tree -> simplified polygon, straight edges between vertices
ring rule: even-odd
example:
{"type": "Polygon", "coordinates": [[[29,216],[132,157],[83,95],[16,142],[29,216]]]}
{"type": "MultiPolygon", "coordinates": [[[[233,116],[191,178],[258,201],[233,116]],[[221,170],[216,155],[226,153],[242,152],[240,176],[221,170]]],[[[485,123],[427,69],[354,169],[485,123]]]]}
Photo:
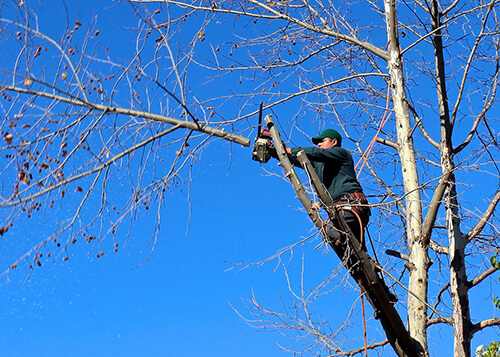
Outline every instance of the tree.
{"type": "Polygon", "coordinates": [[[128,217],[135,219],[142,209],[148,210],[164,199],[164,192],[182,181],[179,171],[195,159],[196,154],[215,137],[248,146],[250,140],[225,128],[232,126],[232,120],[208,122],[215,112],[202,106],[204,113],[195,113],[186,100],[187,90],[183,79],[186,75],[175,58],[171,58],[171,72],[166,80],[174,79],[173,87],[167,88],[157,63],[141,65],[144,49],[138,49],[131,63],[115,63],[105,53],[109,49],[99,42],[99,32],[94,21],[82,34],[82,23],[77,19],[67,28],[61,42],[36,30],[37,15],[25,4],[16,5],[19,13],[17,19],[2,18],[3,44],[10,51],[3,51],[2,60],[5,64],[1,88],[4,101],[2,127],[4,163],[3,169],[2,209],[8,211],[0,230],[3,236],[20,219],[31,218],[34,211],[45,210],[61,204],[70,206],[74,213],[62,219],[52,235],[44,238],[14,262],[10,268],[15,268],[22,259],[29,259],[40,266],[40,251],[52,240],[59,246],[67,246],[83,235],[88,242],[102,242],[106,236],[114,236],[119,225],[128,217]],[[121,202],[111,202],[109,192],[115,185],[122,185],[128,179],[127,196],[121,202]],[[80,215],[82,209],[95,204],[95,216],[86,222],[80,215]],[[120,92],[129,92],[129,102],[122,105],[116,100],[120,92]],[[150,165],[155,168],[155,173],[145,179],[145,170],[150,165]],[[151,65],[155,68],[149,76],[148,72],[151,65]],[[79,202],[75,207],[67,200],[79,202]],[[97,234],[89,232],[99,226],[97,234]],[[51,57],[48,61],[40,59],[44,56],[51,57]]]}
{"type": "MultiPolygon", "coordinates": [[[[408,331],[421,355],[429,355],[428,335],[434,325],[443,324],[452,326],[455,356],[470,356],[473,334],[488,327],[500,325],[500,319],[471,317],[470,294],[497,269],[488,265],[499,234],[495,210],[500,199],[496,99],[499,65],[498,2],[420,1],[398,3],[388,0],[382,3],[349,1],[340,3],[296,1],[200,2],[154,0],[129,2],[134,13],[136,42],[126,61],[117,60],[99,40],[96,22],[89,23],[84,34],[81,19],[71,20],[62,38],[37,31],[37,11],[20,2],[16,18],[2,17],[2,46],[17,49],[11,52],[2,51],[3,138],[2,209],[6,212],[2,234],[37,211],[82,195],[68,220],[21,258],[40,264],[40,251],[52,240],[66,247],[80,234],[90,241],[114,235],[126,216],[133,217],[163,200],[163,192],[182,182],[180,172],[214,136],[246,145],[252,124],[247,120],[255,114],[260,101],[286,119],[278,120],[291,143],[314,125],[317,129],[333,125],[340,126],[363,160],[362,182],[372,199],[377,215],[371,226],[381,236],[401,237],[395,245],[407,260],[403,269],[396,258],[387,258],[383,265],[398,270],[407,304],[408,331]],[[106,192],[121,176],[128,177],[131,194],[118,203],[110,202],[106,192]],[[84,222],[77,219],[82,206],[94,203],[101,218],[84,222]],[[167,170],[156,165],[168,151],[172,158],[167,170]],[[129,103],[117,103],[117,93],[129,92],[129,103]],[[114,164],[128,169],[126,175],[111,170],[114,164]],[[145,167],[154,167],[152,177],[144,177],[145,167]],[[50,63],[39,61],[39,57],[51,55],[50,63]],[[210,85],[210,92],[201,91],[210,85]]],[[[253,299],[257,319],[281,328],[291,328],[313,338],[306,350],[348,355],[348,348],[318,326],[307,312],[280,326],[279,320],[292,317],[266,308],[253,299]]],[[[311,295],[328,288],[325,282],[311,295]]]]}
{"type": "Polygon", "coordinates": [[[491,346],[486,346],[482,345],[477,348],[475,354],[475,356],[482,357],[493,357],[498,356],[499,350],[499,346],[497,342],[493,342],[489,345],[491,346]]]}

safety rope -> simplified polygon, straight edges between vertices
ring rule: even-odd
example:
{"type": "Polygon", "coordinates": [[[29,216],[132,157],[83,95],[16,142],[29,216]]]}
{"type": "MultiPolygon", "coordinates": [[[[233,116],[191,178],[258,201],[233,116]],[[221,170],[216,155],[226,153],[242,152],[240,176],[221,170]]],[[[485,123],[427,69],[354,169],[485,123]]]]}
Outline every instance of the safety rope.
{"type": "MultiPolygon", "coordinates": [[[[387,114],[389,110],[389,102],[390,84],[390,80],[387,88],[386,101],[386,105],[382,120],[377,132],[367,148],[356,165],[355,170],[362,161],[362,164],[357,174],[358,179],[364,167],[368,160],[368,158],[380,133],[384,126],[386,124],[392,113],[387,114]]],[[[367,336],[366,319],[364,301],[364,297],[362,293],[361,296],[362,312],[364,335],[364,347],[365,357],[367,357],[367,336]]],[[[352,213],[354,213],[358,220],[360,225],[360,240],[362,247],[364,244],[364,228],[361,219],[359,215],[355,210],[351,210],[352,213]]],[[[361,279],[359,282],[361,287],[361,279]]]]}
{"type": "MultiPolygon", "coordinates": [[[[387,115],[389,108],[389,100],[390,86],[391,80],[389,79],[387,88],[386,101],[386,105],[383,117],[381,123],[378,130],[376,134],[369,145],[356,165],[355,170],[361,161],[364,161],[358,173],[357,178],[360,174],[362,172],[363,168],[367,161],[375,142],[383,127],[388,120],[392,112],[387,115]]],[[[401,56],[401,65],[403,65],[403,59],[401,56]]],[[[389,47],[390,39],[387,44],[387,48],[389,47]]],[[[399,45],[399,50],[401,54],[401,48],[399,45]]]]}
{"type": "MultiPolygon", "coordinates": [[[[367,334],[366,319],[365,308],[363,287],[361,278],[357,281],[361,289],[361,301],[362,313],[363,325],[364,347],[365,357],[367,357],[368,346],[367,341],[367,334]]],[[[346,207],[338,207],[337,210],[339,211],[343,210],[347,210],[353,213],[356,217],[358,221],[360,228],[360,243],[362,248],[365,244],[364,239],[364,229],[360,215],[354,209],[346,207]]],[[[324,228],[327,223],[329,218],[324,222],[324,228]]]]}
{"type": "Polygon", "coordinates": [[[384,126],[386,124],[392,113],[392,110],[388,115],[389,107],[390,80],[387,88],[386,101],[386,105],[382,120],[376,133],[369,145],[365,151],[356,165],[355,170],[362,161],[362,164],[357,175],[358,179],[364,167],[368,160],[368,158],[380,133],[384,126]]]}
{"type": "MultiPolygon", "coordinates": [[[[368,348],[367,343],[367,336],[366,317],[365,313],[364,294],[362,290],[361,297],[362,316],[363,322],[364,346],[365,357],[367,357],[367,352],[368,348]]],[[[356,216],[360,227],[360,239],[361,247],[363,247],[365,243],[364,240],[364,229],[361,218],[354,208],[349,210],[356,216]]],[[[362,287],[362,283],[361,279],[359,279],[359,283],[360,287],[362,287]]]]}

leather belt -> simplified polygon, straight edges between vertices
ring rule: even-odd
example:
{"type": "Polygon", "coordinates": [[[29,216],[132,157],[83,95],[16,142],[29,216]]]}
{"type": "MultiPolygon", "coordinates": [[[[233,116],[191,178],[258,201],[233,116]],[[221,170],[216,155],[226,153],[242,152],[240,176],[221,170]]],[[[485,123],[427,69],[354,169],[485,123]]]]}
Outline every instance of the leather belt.
{"type": "Polygon", "coordinates": [[[353,202],[354,203],[358,202],[359,203],[368,203],[367,199],[363,192],[353,192],[344,195],[338,199],[335,203],[340,204],[353,202]]]}
{"type": "Polygon", "coordinates": [[[363,192],[352,192],[354,193],[349,193],[343,196],[334,203],[340,205],[348,205],[351,207],[339,207],[340,209],[355,210],[358,215],[360,216],[363,226],[367,224],[369,220],[369,216],[371,215],[369,207],[359,205],[367,205],[368,203],[367,199],[363,192]]]}

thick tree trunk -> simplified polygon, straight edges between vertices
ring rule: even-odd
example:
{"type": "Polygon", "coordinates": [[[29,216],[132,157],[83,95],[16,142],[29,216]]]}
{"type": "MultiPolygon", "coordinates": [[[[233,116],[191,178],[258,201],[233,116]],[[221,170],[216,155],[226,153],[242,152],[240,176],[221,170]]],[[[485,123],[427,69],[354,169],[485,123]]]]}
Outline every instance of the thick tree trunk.
{"type": "Polygon", "coordinates": [[[436,0],[431,0],[431,17],[433,33],[433,44],[435,57],[436,79],[437,94],[441,128],[441,163],[443,175],[449,175],[444,194],[444,199],[446,214],[446,223],[449,241],[450,263],[450,288],[452,299],[454,335],[454,356],[469,357],[471,352],[470,346],[472,335],[471,329],[467,279],[465,261],[465,248],[467,240],[461,233],[456,190],[456,183],[454,171],[452,136],[453,126],[450,114],[447,93],[445,67],[442,38],[439,5],[436,0]]]}
{"type": "Polygon", "coordinates": [[[427,354],[427,308],[425,304],[427,300],[428,278],[428,247],[422,239],[421,234],[422,217],[419,181],[412,135],[412,130],[404,84],[398,34],[395,4],[395,0],[385,0],[386,22],[387,23],[389,60],[388,64],[391,83],[391,87],[396,123],[399,153],[406,197],[406,206],[407,236],[409,248],[409,262],[411,267],[410,274],[409,289],[413,292],[408,297],[408,327],[410,335],[417,343],[416,347],[421,354],[427,354]]]}

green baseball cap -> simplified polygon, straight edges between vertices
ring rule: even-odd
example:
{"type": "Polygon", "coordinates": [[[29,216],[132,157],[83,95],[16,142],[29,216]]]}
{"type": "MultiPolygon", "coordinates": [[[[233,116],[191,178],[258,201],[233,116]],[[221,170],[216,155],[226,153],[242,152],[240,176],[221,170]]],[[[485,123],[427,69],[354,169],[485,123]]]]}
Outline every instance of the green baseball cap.
{"type": "Polygon", "coordinates": [[[312,142],[316,145],[323,141],[324,138],[336,139],[339,147],[340,145],[341,147],[342,139],[340,133],[333,129],[326,129],[318,136],[312,138],[312,142]]]}

